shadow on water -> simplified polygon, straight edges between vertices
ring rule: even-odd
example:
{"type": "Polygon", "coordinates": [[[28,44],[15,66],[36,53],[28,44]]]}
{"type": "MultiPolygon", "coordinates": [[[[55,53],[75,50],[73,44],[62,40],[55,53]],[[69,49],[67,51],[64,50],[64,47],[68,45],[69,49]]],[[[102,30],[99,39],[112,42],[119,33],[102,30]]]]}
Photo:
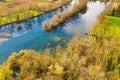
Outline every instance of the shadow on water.
{"type": "Polygon", "coordinates": [[[51,21],[53,16],[58,13],[69,9],[72,6],[68,6],[61,8],[60,8],[55,11],[47,13],[38,17],[32,18],[34,19],[29,19],[23,22],[19,23],[20,24],[19,27],[20,27],[18,31],[18,24],[14,23],[10,25],[6,25],[6,26],[0,28],[0,63],[1,63],[6,60],[9,55],[14,52],[18,52],[20,50],[30,49],[34,49],[38,51],[41,50],[43,51],[44,49],[49,48],[53,48],[57,45],[62,45],[64,47],[67,42],[75,35],[79,33],[83,36],[81,37],[85,37],[85,34],[83,33],[87,33],[89,30],[92,24],[95,22],[96,18],[100,12],[104,9],[105,5],[105,3],[101,3],[97,1],[98,2],[89,2],[87,6],[88,8],[85,14],[81,15],[82,14],[79,14],[73,18],[69,19],[71,20],[66,21],[66,23],[57,28],[52,30],[49,32],[44,32],[42,28],[43,26],[44,21],[49,20],[47,21],[51,21]],[[61,40],[57,41],[59,40],[55,41],[56,37],[61,40]],[[6,38],[5,36],[6,35],[10,38],[6,38]]]}

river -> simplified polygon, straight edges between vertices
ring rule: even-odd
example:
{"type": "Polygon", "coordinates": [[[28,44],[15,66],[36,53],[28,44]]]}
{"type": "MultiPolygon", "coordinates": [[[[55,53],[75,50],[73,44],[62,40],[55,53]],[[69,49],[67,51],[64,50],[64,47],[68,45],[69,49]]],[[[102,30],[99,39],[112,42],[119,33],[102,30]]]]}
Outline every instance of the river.
{"type": "Polygon", "coordinates": [[[43,29],[43,25],[45,20],[51,21],[53,16],[58,13],[63,11],[68,10],[74,5],[76,0],[72,0],[74,1],[72,2],[68,5],[51,12],[45,14],[31,19],[25,21],[20,23],[22,27],[21,30],[17,30],[17,24],[15,23],[9,25],[3,26],[5,27],[0,28],[0,35],[8,35],[11,37],[9,38],[0,38],[0,63],[1,63],[7,59],[9,55],[10,55],[14,52],[18,52],[20,50],[33,49],[39,51],[43,50],[47,48],[53,48],[57,45],[60,45],[64,47],[67,42],[75,35],[80,33],[83,38],[87,36],[83,33],[88,33],[88,32],[91,28],[92,24],[95,22],[97,17],[104,8],[105,7],[105,3],[103,1],[102,3],[98,1],[94,2],[88,2],[87,6],[87,10],[85,14],[82,15],[80,14],[74,18],[70,21],[61,26],[56,29],[54,29],[49,32],[44,32],[43,29]],[[62,39],[63,40],[57,41],[53,40],[57,37],[58,37],[62,39]]]}

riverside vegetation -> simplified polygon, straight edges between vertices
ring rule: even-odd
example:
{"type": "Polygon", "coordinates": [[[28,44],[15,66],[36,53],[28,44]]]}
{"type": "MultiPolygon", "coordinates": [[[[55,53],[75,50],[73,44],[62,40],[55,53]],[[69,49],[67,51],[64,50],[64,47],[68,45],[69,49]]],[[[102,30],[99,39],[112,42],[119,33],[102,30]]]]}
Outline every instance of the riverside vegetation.
{"type": "Polygon", "coordinates": [[[52,22],[45,22],[44,24],[44,28],[43,26],[44,31],[48,31],[51,30],[51,29],[56,27],[64,22],[68,19],[74,16],[78,13],[81,12],[82,13],[86,12],[87,4],[87,0],[81,1],[83,0],[78,0],[78,4],[77,2],[70,11],[66,11],[58,14],[53,18],[52,22]],[[63,15],[64,15],[64,16],[63,17],[63,15]]]}
{"type": "Polygon", "coordinates": [[[119,31],[115,31],[117,26],[117,30],[120,29],[120,24],[119,22],[120,18],[112,14],[114,12],[115,14],[116,9],[114,5],[114,4],[119,3],[115,1],[106,6],[105,10],[99,15],[97,20],[93,27],[89,33],[88,37],[84,39],[81,38],[80,35],[75,36],[72,40],[70,40],[65,49],[64,49],[59,46],[58,46],[53,50],[47,49],[43,52],[37,52],[33,50],[22,50],[18,53],[14,53],[10,56],[9,57],[7,61],[0,66],[0,80],[119,80],[120,78],[120,36],[119,31]],[[117,20],[115,23],[113,21],[117,20]]]}
{"type": "Polygon", "coordinates": [[[71,2],[71,0],[63,0],[65,1],[61,0],[3,0],[1,1],[0,2],[0,7],[1,5],[0,10],[0,26],[15,22],[17,22],[28,19],[29,18],[31,18],[45,13],[51,11],[60,7],[71,2]]]}

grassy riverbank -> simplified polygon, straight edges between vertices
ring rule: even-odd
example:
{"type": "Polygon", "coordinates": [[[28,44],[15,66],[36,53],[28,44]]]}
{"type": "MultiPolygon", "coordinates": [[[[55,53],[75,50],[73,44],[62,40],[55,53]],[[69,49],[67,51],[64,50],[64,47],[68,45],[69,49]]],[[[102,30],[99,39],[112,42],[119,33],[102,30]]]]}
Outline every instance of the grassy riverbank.
{"type": "Polygon", "coordinates": [[[13,14],[12,14],[9,16],[5,16],[0,18],[0,25],[8,24],[14,22],[18,22],[29,18],[43,14],[44,14],[44,12],[40,12],[32,10],[27,10],[29,11],[20,12],[13,14]]]}
{"type": "Polygon", "coordinates": [[[111,16],[106,16],[103,22],[98,25],[99,24],[95,24],[95,26],[99,26],[94,28],[96,29],[93,29],[90,31],[90,35],[100,37],[98,36],[109,37],[107,38],[112,37],[113,37],[117,39],[120,39],[120,18],[119,17],[111,16]],[[104,34],[104,35],[103,36],[103,34],[104,34]]]}
{"type": "Polygon", "coordinates": [[[111,16],[107,16],[108,23],[107,24],[109,27],[112,32],[113,30],[113,36],[119,38],[120,38],[120,18],[118,17],[111,16]]]}
{"type": "Polygon", "coordinates": [[[1,13],[0,14],[0,26],[5,25],[9,23],[18,22],[32,17],[40,15],[45,13],[56,9],[62,6],[71,2],[71,0],[65,0],[64,2],[60,0],[53,1],[47,0],[48,1],[39,0],[41,1],[37,0],[32,1],[34,0],[25,1],[27,0],[20,0],[22,1],[16,0],[18,1],[14,0],[13,1],[7,2],[0,2],[1,7],[0,8],[1,13]],[[52,7],[47,7],[50,6],[52,7]]]}
{"type": "Polygon", "coordinates": [[[58,27],[59,25],[64,23],[64,22],[72,17],[73,17],[79,13],[81,13],[81,14],[86,12],[87,6],[87,0],[81,1],[82,0],[78,0],[78,3],[77,3],[73,6],[71,10],[64,12],[58,14],[54,16],[52,21],[50,22],[45,22],[44,24],[44,28],[43,26],[44,31],[49,31],[54,28],[58,27]]]}

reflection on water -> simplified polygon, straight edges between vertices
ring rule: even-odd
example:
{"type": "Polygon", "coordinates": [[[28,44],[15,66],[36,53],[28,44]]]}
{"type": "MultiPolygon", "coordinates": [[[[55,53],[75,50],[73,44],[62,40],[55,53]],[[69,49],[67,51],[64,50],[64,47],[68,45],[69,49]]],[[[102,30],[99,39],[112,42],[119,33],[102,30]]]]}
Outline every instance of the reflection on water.
{"type": "Polygon", "coordinates": [[[105,4],[103,1],[102,3],[98,1],[97,2],[93,3],[95,2],[89,2],[87,6],[88,8],[87,12],[81,16],[79,14],[79,18],[78,18],[70,23],[66,25],[66,27],[64,27],[65,32],[67,32],[69,34],[75,35],[76,33],[80,33],[82,37],[85,37],[85,34],[83,33],[89,33],[87,32],[91,29],[90,28],[95,21],[98,15],[99,13],[100,15],[100,12],[104,9],[105,5],[105,4]],[[70,27],[67,27],[68,25],[70,27]]]}
{"type": "Polygon", "coordinates": [[[30,19],[20,23],[21,28],[19,31],[17,28],[17,24],[13,23],[15,24],[8,25],[4,27],[0,28],[0,36],[3,37],[6,35],[10,36],[10,38],[1,38],[0,41],[0,62],[3,62],[11,53],[16,52],[17,52],[22,49],[24,50],[27,49],[34,49],[38,51],[40,50],[44,50],[46,48],[54,47],[59,44],[59,45],[63,45],[62,46],[70,40],[72,36],[78,33],[82,33],[81,34],[88,32],[89,28],[90,30],[90,25],[95,21],[96,17],[103,9],[105,5],[104,3],[96,2],[95,3],[91,2],[89,3],[88,4],[88,8],[87,13],[74,19],[68,23],[63,27],[60,27],[55,30],[53,30],[50,32],[44,32],[42,28],[45,20],[49,20],[50,21],[51,19],[55,14],[65,10],[69,8],[70,7],[59,8],[58,10],[51,12],[48,13],[44,15],[30,19]],[[55,36],[62,38],[62,40],[60,41],[55,41],[53,40],[57,37],[55,36]],[[48,44],[51,44],[51,46],[48,46],[48,44]]]}
{"type": "Polygon", "coordinates": [[[6,38],[2,38],[0,41],[0,45],[5,41],[9,40],[6,38]]]}

